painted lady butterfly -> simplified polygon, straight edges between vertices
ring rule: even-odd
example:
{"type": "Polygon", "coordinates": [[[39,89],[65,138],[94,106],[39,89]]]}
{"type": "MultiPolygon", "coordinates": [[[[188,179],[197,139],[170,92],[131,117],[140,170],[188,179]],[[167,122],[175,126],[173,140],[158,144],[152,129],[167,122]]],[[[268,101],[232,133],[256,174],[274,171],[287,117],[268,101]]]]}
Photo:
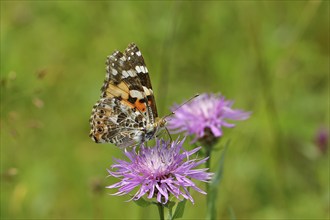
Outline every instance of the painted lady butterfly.
{"type": "Polygon", "coordinates": [[[166,122],[164,118],[159,118],[157,112],[155,100],[147,68],[141,53],[137,46],[133,43],[129,44],[124,53],[116,51],[111,55],[107,57],[106,66],[106,78],[102,87],[100,100],[94,105],[90,119],[90,127],[91,125],[90,137],[97,143],[104,143],[109,142],[114,144],[119,147],[123,148],[142,143],[154,138],[157,133],[164,127],[166,122]]]}

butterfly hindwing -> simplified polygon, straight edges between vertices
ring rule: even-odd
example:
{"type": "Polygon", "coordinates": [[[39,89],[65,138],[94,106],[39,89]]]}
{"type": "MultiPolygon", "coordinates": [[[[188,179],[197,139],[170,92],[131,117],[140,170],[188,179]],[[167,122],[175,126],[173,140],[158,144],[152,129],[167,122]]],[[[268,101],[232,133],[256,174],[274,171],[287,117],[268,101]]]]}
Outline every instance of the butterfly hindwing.
{"type": "Polygon", "coordinates": [[[92,127],[92,137],[95,142],[100,143],[108,142],[113,143],[121,147],[125,147],[131,145],[135,142],[139,141],[138,137],[139,138],[142,134],[143,127],[146,126],[146,120],[139,111],[134,111],[134,109],[122,104],[118,99],[114,98],[101,98],[94,106],[90,122],[92,127]]]}

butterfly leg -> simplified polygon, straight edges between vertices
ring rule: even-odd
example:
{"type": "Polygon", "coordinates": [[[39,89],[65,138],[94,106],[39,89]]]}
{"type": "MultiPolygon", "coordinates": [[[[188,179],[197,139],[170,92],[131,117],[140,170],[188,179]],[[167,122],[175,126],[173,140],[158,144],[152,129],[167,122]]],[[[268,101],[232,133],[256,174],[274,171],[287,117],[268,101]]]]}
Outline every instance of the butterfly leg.
{"type": "Polygon", "coordinates": [[[171,142],[173,141],[171,136],[167,128],[165,126],[165,129],[169,137],[171,142]]]}

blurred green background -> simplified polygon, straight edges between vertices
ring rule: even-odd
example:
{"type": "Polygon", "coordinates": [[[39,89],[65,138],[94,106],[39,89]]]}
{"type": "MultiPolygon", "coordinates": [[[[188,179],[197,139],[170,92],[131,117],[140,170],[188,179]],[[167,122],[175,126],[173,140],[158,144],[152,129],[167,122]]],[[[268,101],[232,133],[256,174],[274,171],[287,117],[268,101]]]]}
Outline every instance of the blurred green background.
{"type": "MultiPolygon", "coordinates": [[[[237,123],[236,129],[224,129],[223,141],[231,140],[225,161],[223,179],[219,186],[218,217],[225,219],[237,217],[248,219],[329,218],[329,152],[328,148],[329,114],[329,1],[181,1],[154,2],[150,1],[1,1],[1,214],[1,218],[110,218],[134,219],[159,218],[156,207],[141,208],[130,202],[125,202],[128,198],[107,195],[116,191],[103,188],[116,181],[107,177],[106,169],[113,163],[113,157],[122,157],[120,150],[109,144],[97,145],[89,138],[89,119],[92,107],[99,97],[105,74],[105,58],[116,49],[123,51],[130,42],[135,42],[143,53],[152,80],[160,115],[169,114],[169,107],[174,103],[180,103],[197,93],[218,92],[235,101],[234,107],[254,112],[249,120],[237,123]]],[[[195,204],[187,203],[185,218],[205,218],[205,196],[193,192],[195,204]]],[[[212,167],[216,166],[222,152],[218,151],[212,157],[212,167]]]]}

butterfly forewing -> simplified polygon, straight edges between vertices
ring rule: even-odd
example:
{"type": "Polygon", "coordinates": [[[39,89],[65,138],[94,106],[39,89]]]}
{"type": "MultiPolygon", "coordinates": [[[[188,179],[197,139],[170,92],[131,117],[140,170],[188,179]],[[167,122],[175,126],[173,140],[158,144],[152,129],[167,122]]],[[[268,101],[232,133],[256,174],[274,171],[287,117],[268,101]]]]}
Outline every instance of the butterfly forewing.
{"type": "Polygon", "coordinates": [[[90,135],[95,142],[100,143],[109,142],[121,147],[126,147],[149,140],[154,136],[158,129],[158,124],[156,123],[157,111],[148,71],[146,67],[142,54],[134,43],[131,43],[124,52],[116,51],[111,55],[107,57],[106,66],[106,78],[101,89],[101,99],[94,105],[90,120],[91,130],[90,135]]]}
{"type": "Polygon", "coordinates": [[[135,68],[139,80],[142,86],[148,101],[147,104],[151,108],[149,116],[153,116],[154,117],[152,120],[154,123],[154,119],[158,116],[155,99],[153,93],[152,87],[148,71],[143,57],[140,51],[136,45],[131,43],[125,51],[126,56],[127,54],[128,60],[131,64],[131,66],[135,68]]]}

